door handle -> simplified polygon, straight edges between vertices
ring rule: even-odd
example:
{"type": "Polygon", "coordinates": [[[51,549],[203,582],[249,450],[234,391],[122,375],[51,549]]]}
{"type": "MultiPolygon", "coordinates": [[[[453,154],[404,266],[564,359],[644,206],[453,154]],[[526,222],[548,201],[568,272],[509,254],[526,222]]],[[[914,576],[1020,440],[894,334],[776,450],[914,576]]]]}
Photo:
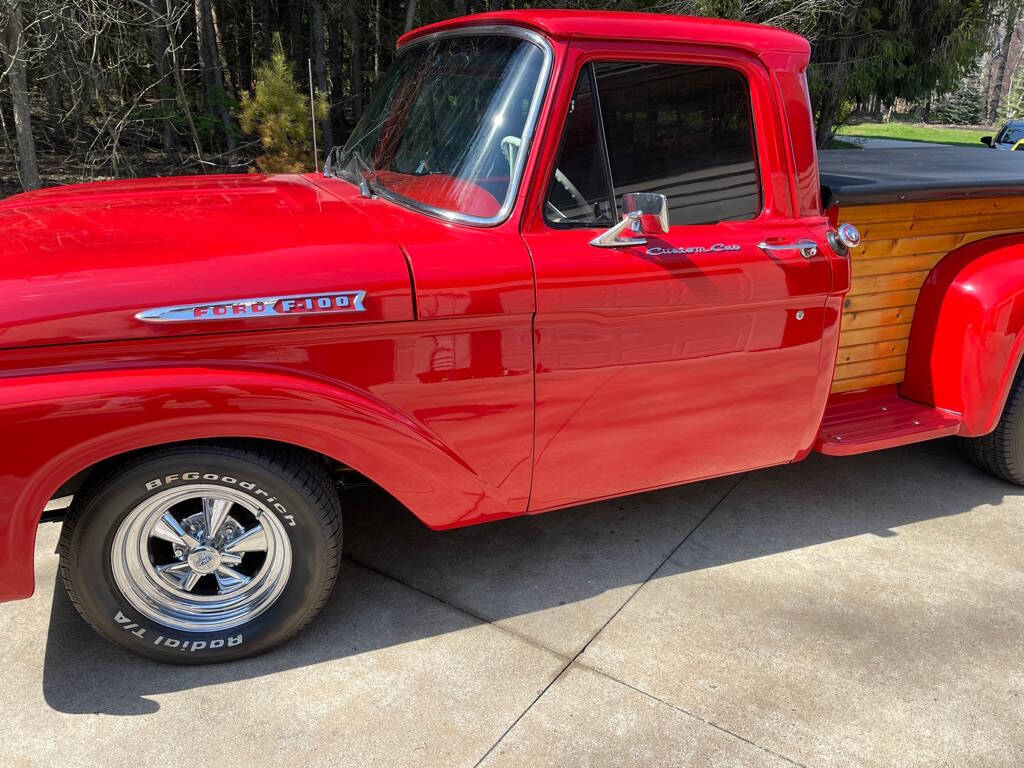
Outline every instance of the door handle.
{"type": "Polygon", "coordinates": [[[815,241],[808,239],[802,239],[792,243],[770,243],[763,241],[758,243],[759,248],[770,255],[776,252],[797,251],[807,260],[817,255],[818,247],[815,241]]]}

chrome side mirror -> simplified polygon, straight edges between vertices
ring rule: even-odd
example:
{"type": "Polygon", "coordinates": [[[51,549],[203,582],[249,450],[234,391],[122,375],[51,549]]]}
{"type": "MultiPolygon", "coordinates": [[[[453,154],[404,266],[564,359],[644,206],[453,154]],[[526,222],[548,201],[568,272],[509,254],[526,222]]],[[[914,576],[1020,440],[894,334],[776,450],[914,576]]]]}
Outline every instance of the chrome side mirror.
{"type": "Polygon", "coordinates": [[[666,234],[669,230],[669,220],[666,195],[656,193],[627,193],[622,196],[623,220],[589,242],[594,247],[626,247],[646,244],[645,234],[666,234]],[[623,236],[627,230],[635,236],[623,236]]]}

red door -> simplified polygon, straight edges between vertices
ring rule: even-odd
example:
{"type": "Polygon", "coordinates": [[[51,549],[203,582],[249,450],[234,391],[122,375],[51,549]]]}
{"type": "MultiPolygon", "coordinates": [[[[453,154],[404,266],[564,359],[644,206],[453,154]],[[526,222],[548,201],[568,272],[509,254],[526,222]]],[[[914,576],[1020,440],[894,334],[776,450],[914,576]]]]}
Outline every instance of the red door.
{"type": "Polygon", "coordinates": [[[828,389],[822,386],[822,343],[826,299],[832,280],[823,220],[794,220],[784,148],[768,74],[755,59],[676,47],[659,54],[580,47],[567,64],[577,75],[561,95],[565,125],[559,144],[549,147],[546,175],[551,181],[523,224],[536,271],[536,435],[532,511],[791,461],[812,446],[828,389]],[[635,191],[667,195],[671,229],[640,246],[599,249],[589,241],[621,217],[621,194],[635,191]],[[762,248],[811,241],[817,250],[762,248]]]}

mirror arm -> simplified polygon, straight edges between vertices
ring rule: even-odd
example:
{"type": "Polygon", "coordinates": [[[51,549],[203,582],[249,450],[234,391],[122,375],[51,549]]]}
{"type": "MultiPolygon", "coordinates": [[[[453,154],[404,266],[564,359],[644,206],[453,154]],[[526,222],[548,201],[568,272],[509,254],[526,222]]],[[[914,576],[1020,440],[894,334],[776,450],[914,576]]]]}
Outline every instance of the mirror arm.
{"type": "Polygon", "coordinates": [[[630,212],[625,214],[620,222],[590,241],[590,245],[597,247],[610,248],[644,245],[648,242],[645,237],[621,237],[626,230],[636,233],[640,231],[640,212],[630,212]]]}

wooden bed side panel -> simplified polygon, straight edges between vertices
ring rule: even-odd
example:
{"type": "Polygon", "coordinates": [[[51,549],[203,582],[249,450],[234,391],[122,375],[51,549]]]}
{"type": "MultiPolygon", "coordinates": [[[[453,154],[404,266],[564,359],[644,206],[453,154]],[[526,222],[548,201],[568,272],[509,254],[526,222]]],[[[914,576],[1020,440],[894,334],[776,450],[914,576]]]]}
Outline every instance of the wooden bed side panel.
{"type": "Polygon", "coordinates": [[[910,327],[920,288],[930,271],[946,254],[965,244],[999,234],[1024,230],[1024,196],[840,206],[840,219],[857,225],[862,235],[862,244],[851,253],[852,287],[844,302],[837,364],[832,387],[833,393],[889,384],[898,384],[903,381],[910,327]]]}

